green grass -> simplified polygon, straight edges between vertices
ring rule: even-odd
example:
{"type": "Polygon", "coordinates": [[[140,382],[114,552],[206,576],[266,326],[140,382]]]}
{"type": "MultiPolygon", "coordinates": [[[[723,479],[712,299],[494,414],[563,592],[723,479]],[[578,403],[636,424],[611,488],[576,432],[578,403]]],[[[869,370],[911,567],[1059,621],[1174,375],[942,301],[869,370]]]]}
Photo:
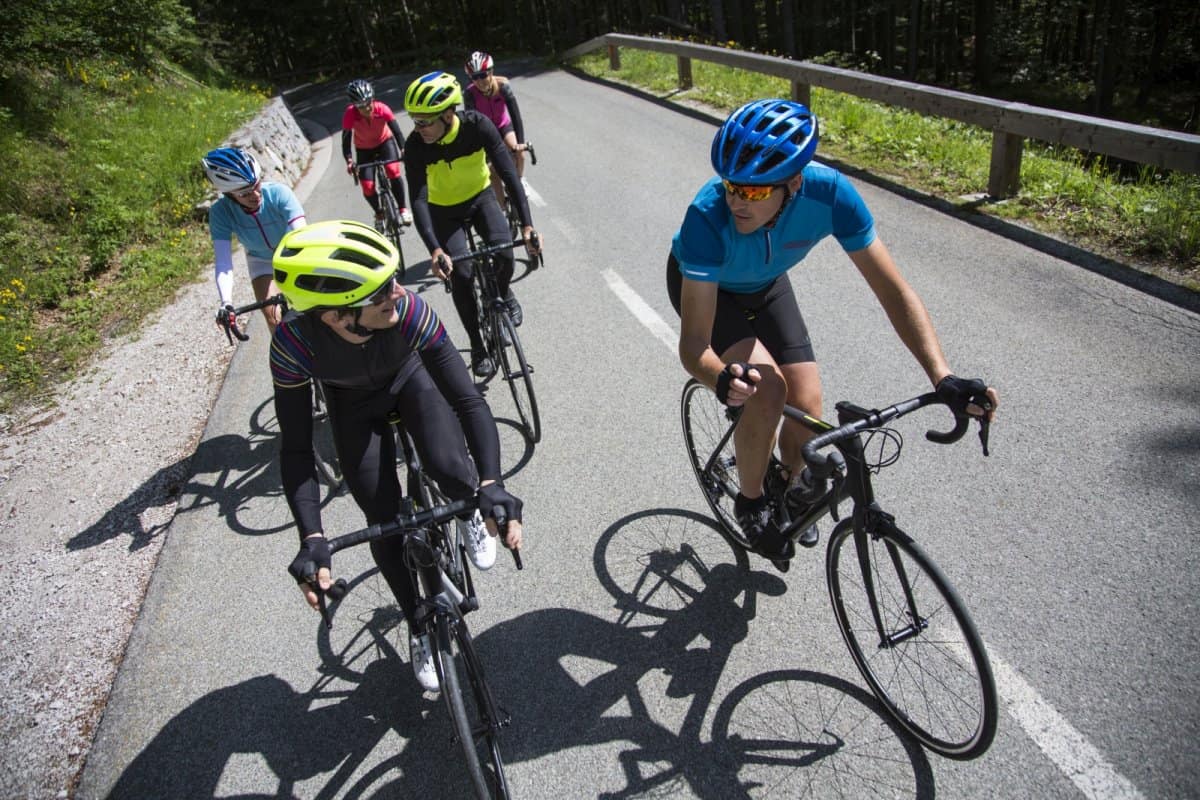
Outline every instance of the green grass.
{"type": "MultiPolygon", "coordinates": [[[[1087,162],[1079,152],[1027,141],[1022,162],[1020,195],[1008,201],[980,206],[978,211],[1017,220],[1023,224],[1077,241],[1096,252],[1137,266],[1193,290],[1200,290],[1200,176],[1141,169],[1133,176],[1122,176],[1099,161],[1087,162]]],[[[961,198],[986,192],[992,137],[990,131],[951,120],[929,117],[846,94],[813,88],[812,103],[822,122],[821,154],[957,204],[966,204],[961,198]]],[[[753,97],[789,97],[790,85],[786,80],[692,60],[694,88],[679,92],[674,56],[622,48],[620,71],[611,71],[606,53],[598,51],[576,61],[575,66],[588,74],[630,83],[662,96],[700,102],[728,112],[753,97]]]]}
{"type": "Polygon", "coordinates": [[[117,63],[66,64],[60,72],[27,75],[41,97],[54,99],[40,112],[19,117],[0,107],[0,148],[11,157],[0,175],[0,359],[0,410],[10,410],[18,400],[38,399],[61,378],[71,376],[111,336],[135,329],[139,322],[167,304],[182,286],[195,280],[212,255],[206,227],[192,210],[209,192],[197,159],[261,109],[266,96],[256,89],[222,89],[203,86],[180,74],[135,72],[117,63]]]}

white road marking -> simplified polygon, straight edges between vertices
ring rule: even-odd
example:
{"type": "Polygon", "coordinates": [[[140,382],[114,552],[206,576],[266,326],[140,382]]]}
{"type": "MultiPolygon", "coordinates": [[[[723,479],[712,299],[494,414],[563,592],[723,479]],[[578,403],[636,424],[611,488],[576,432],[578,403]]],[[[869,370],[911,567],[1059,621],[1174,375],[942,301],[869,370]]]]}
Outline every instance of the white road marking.
{"type": "Polygon", "coordinates": [[[678,334],[634,291],[614,272],[610,269],[601,272],[609,287],[634,315],[657,339],[665,344],[672,352],[676,352],[678,347],[678,334]]]}
{"type": "Polygon", "coordinates": [[[528,182],[522,178],[522,183],[529,202],[538,207],[545,208],[547,204],[540,194],[536,192],[528,182]]]}
{"type": "MultiPolygon", "coordinates": [[[[1144,796],[1133,783],[1119,773],[1089,741],[1060,713],[1014,670],[990,651],[985,642],[994,672],[1001,703],[1042,751],[1077,787],[1089,800],[1144,800],[1144,796]]],[[[611,290],[652,334],[673,352],[678,351],[678,334],[633,290],[613,270],[604,270],[602,274],[611,290]]]]}

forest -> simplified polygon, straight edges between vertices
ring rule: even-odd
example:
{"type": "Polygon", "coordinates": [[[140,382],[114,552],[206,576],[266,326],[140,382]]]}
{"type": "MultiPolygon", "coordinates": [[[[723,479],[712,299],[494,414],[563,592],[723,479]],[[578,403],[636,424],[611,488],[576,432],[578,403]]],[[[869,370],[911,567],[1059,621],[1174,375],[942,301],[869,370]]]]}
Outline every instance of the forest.
{"type": "Polygon", "coordinates": [[[20,75],[33,64],[60,67],[65,59],[111,54],[146,61],[165,56],[198,74],[218,74],[285,85],[308,80],[455,62],[470,50],[551,56],[596,35],[611,32],[670,36],[857,69],[882,75],[1194,133],[1200,112],[1200,5],[1191,0],[517,0],[503,3],[496,0],[294,0],[288,3],[244,0],[11,0],[0,26],[4,105],[18,112],[23,105],[20,75]]]}

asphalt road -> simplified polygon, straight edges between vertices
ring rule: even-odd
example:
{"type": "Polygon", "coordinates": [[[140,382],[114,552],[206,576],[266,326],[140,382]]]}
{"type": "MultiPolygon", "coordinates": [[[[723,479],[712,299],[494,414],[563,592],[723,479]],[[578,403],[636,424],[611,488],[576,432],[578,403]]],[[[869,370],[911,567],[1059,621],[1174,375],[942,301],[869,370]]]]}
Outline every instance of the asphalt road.
{"type": "MultiPolygon", "coordinates": [[[[902,423],[904,458],[877,478],[878,498],[936,559],[968,603],[996,666],[1004,708],[995,744],[981,759],[961,764],[926,753],[890,726],[874,704],[838,635],[825,589],[822,550],[803,552],[787,576],[732,552],[710,525],[683,451],[677,407],[684,376],[670,341],[678,327],[662,283],[667,246],[695,190],[706,177],[714,121],[560,71],[522,73],[514,83],[540,163],[526,168],[537,226],[546,239],[546,267],[514,284],[526,310],[521,336],[535,370],[545,438],[530,451],[512,425],[512,398],[493,390],[511,488],[526,500],[525,571],[503,558],[478,583],[483,607],[469,618],[497,694],[514,719],[503,740],[515,797],[1191,797],[1200,792],[1200,687],[1196,678],[1200,440],[1200,318],[1022,244],[858,180],[882,237],[928,306],[956,371],[987,376],[1003,397],[988,459],[971,437],[951,448],[929,444],[921,434],[944,420],[912,417],[902,423]],[[687,564],[660,560],[686,547],[697,553],[687,564]]],[[[79,797],[464,797],[465,785],[441,701],[420,696],[403,647],[388,649],[394,619],[377,612],[369,574],[326,635],[284,571],[297,543],[279,487],[264,328],[256,317],[214,411],[83,777],[79,797]]],[[[849,261],[828,241],[791,274],[823,368],[827,413],[838,398],[879,406],[929,388],[849,261]]],[[[341,165],[337,134],[342,106],[339,86],[294,100],[297,115],[324,127],[317,154],[331,159],[305,203],[309,218],[371,217],[341,165]]],[[[447,294],[424,278],[428,257],[413,234],[405,244],[413,283],[442,314],[457,342],[464,339],[447,294]]],[[[347,498],[329,499],[326,530],[343,533],[363,521],[347,498]]],[[[365,552],[337,557],[335,571],[353,580],[370,569],[365,552]]],[[[377,83],[384,100],[399,108],[407,75],[377,83]]]]}

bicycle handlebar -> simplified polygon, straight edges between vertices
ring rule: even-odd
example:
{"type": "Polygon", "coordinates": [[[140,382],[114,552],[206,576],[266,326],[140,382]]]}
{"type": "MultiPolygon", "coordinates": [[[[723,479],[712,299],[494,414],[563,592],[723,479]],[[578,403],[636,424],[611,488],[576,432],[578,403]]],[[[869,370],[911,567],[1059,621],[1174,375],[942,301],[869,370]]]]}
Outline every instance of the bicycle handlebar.
{"type": "Polygon", "coordinates": [[[353,181],[357,185],[359,182],[359,175],[361,170],[371,169],[377,167],[385,167],[390,164],[395,163],[400,163],[402,159],[392,159],[361,163],[354,163],[354,167],[351,171],[353,181]]]}
{"type": "MultiPolygon", "coordinates": [[[[518,238],[509,243],[505,243],[487,246],[468,252],[457,257],[456,261],[467,261],[490,255],[515,247],[523,247],[527,245],[524,239],[518,238]]],[[[448,294],[453,290],[449,277],[443,279],[444,288],[448,294]]],[[[533,231],[530,237],[534,246],[538,246],[540,238],[536,231],[533,231]]]]}
{"type": "Polygon", "coordinates": [[[517,146],[517,149],[527,152],[529,154],[532,165],[537,165],[537,160],[536,153],[531,142],[525,142],[517,146]]]}
{"type": "MultiPolygon", "coordinates": [[[[841,451],[835,450],[825,453],[817,452],[824,448],[835,445],[868,429],[880,427],[889,421],[930,405],[947,405],[933,391],[879,410],[868,411],[865,416],[815,436],[802,447],[802,454],[812,474],[818,478],[825,478],[836,471],[841,472],[845,467],[845,461],[841,451]]],[[[956,414],[954,427],[948,431],[927,430],[926,438],[938,444],[951,444],[962,438],[967,431],[972,417],[964,414],[960,416],[956,414]]],[[[988,453],[987,440],[989,421],[984,417],[979,417],[980,435],[985,457],[988,453]]]]}
{"type": "Polygon", "coordinates": [[[286,305],[286,299],[281,293],[265,299],[231,309],[227,309],[227,313],[217,318],[218,322],[225,332],[231,346],[235,337],[240,341],[248,341],[249,336],[238,327],[237,317],[256,310],[275,305],[286,305]]]}

